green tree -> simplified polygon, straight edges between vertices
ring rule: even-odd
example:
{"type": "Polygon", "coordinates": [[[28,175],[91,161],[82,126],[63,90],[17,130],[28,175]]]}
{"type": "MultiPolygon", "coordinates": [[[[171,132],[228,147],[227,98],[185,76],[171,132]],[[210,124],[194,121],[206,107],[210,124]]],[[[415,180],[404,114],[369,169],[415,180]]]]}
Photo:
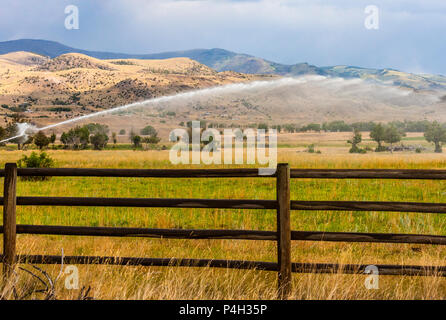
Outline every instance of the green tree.
{"type": "Polygon", "coordinates": [[[94,149],[97,150],[101,150],[105,148],[108,142],[109,138],[105,133],[102,132],[98,132],[91,136],[90,137],[90,141],[92,144],[94,149]]]}
{"type": "Polygon", "coordinates": [[[90,140],[90,133],[87,127],[85,126],[82,127],[78,126],[76,127],[71,129],[66,133],[64,132],[61,137],[61,142],[67,147],[74,149],[86,149],[90,140]]]}
{"type": "Polygon", "coordinates": [[[385,142],[390,144],[390,148],[392,152],[393,150],[393,144],[396,143],[400,142],[403,136],[405,136],[405,133],[400,130],[402,129],[397,128],[394,124],[387,126],[385,129],[384,136],[384,140],[385,142]]]}
{"type": "Polygon", "coordinates": [[[292,124],[285,124],[284,127],[284,129],[286,132],[293,133],[296,131],[296,126],[292,124]]]}
{"type": "Polygon", "coordinates": [[[145,128],[141,130],[141,134],[148,136],[149,137],[144,137],[142,140],[142,142],[150,145],[155,145],[159,143],[161,139],[159,137],[158,139],[158,134],[156,130],[151,126],[146,126],[145,128]]]}
{"type": "Polygon", "coordinates": [[[268,129],[268,125],[265,123],[260,123],[259,125],[258,123],[257,129],[261,129],[266,130],[268,129]]]}
{"type": "MultiPolygon", "coordinates": [[[[4,130],[4,128],[0,126],[0,140],[2,140],[6,138],[7,136],[7,132],[5,128],[4,130]]],[[[4,145],[4,143],[0,144],[0,145],[4,145]]]]}
{"type": "Polygon", "coordinates": [[[435,121],[434,122],[427,125],[426,131],[424,135],[424,136],[427,141],[435,144],[435,152],[438,153],[442,153],[442,143],[446,142],[446,128],[438,123],[439,122],[435,121]]]}
{"type": "Polygon", "coordinates": [[[336,132],[347,132],[352,131],[352,126],[347,124],[342,120],[340,121],[333,121],[329,123],[325,123],[322,125],[322,129],[325,131],[336,132]]]}
{"type": "Polygon", "coordinates": [[[93,135],[97,133],[102,133],[108,135],[109,131],[109,127],[107,125],[103,125],[98,123],[89,123],[84,126],[89,132],[89,133],[93,135]]]}
{"type": "Polygon", "coordinates": [[[114,131],[112,134],[112,140],[114,145],[116,145],[117,141],[117,135],[114,131]]]}
{"type": "Polygon", "coordinates": [[[365,153],[365,150],[361,149],[358,145],[362,142],[362,135],[359,129],[354,129],[353,137],[352,139],[347,141],[348,143],[352,145],[351,149],[348,151],[351,153],[365,153]]]}
{"type": "Polygon", "coordinates": [[[53,147],[56,140],[56,134],[53,132],[50,137],[49,140],[50,138],[50,143],[53,144],[53,147]]]}
{"type": "Polygon", "coordinates": [[[382,145],[383,140],[384,142],[385,136],[385,128],[381,123],[374,125],[373,128],[370,133],[370,138],[377,142],[378,144],[378,146],[375,151],[377,152],[381,152],[385,150],[385,149],[382,145]]]}
{"type": "MultiPolygon", "coordinates": [[[[199,121],[200,123],[200,128],[202,129],[206,129],[207,125],[205,120],[196,120],[194,121],[199,121]]],[[[192,127],[192,121],[188,121],[186,124],[187,127],[190,128],[192,127]]]]}
{"type": "Polygon", "coordinates": [[[149,145],[152,145],[153,146],[159,143],[161,139],[159,138],[155,135],[156,136],[151,136],[143,138],[142,141],[143,142],[149,145]]]}
{"type": "Polygon", "coordinates": [[[300,129],[301,132],[313,131],[320,132],[322,128],[320,124],[316,123],[312,123],[305,126],[300,129]]]}
{"type": "Polygon", "coordinates": [[[37,147],[41,150],[49,145],[50,141],[50,139],[41,131],[39,131],[34,137],[34,142],[37,147]]]}
{"type": "Polygon", "coordinates": [[[147,126],[142,129],[141,128],[140,134],[142,135],[149,136],[156,135],[157,133],[157,131],[152,126],[148,125],[147,126]]]}
{"type": "Polygon", "coordinates": [[[68,139],[68,134],[65,132],[64,131],[61,135],[60,140],[65,146],[68,146],[69,138],[68,139]]]}
{"type": "Polygon", "coordinates": [[[133,135],[133,138],[132,136],[131,141],[134,147],[137,148],[141,147],[141,144],[142,140],[141,136],[137,135],[133,135]]]}

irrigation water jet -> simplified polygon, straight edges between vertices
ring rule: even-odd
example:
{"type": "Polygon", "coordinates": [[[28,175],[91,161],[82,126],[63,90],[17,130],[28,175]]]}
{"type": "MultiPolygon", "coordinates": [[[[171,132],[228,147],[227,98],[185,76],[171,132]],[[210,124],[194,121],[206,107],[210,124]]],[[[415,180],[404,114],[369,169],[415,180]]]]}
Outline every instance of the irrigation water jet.
{"type": "Polygon", "coordinates": [[[241,83],[230,84],[201,89],[150,99],[121,106],[77,117],[57,123],[38,128],[30,124],[24,123],[17,124],[17,135],[0,141],[2,143],[29,135],[41,131],[99,116],[133,108],[144,107],[151,105],[173,101],[190,99],[210,95],[219,95],[229,93],[235,93],[253,90],[266,90],[289,86],[310,84],[314,87],[318,87],[331,94],[344,98],[354,97],[356,99],[361,99],[368,96],[381,101],[395,105],[406,105],[407,101],[415,102],[419,104],[422,102],[429,104],[439,101],[439,97],[435,94],[421,94],[418,99],[414,99],[419,95],[412,90],[404,89],[397,87],[380,84],[360,79],[347,79],[317,75],[310,75],[312,76],[287,77],[271,80],[263,80],[241,83]]]}
{"type": "Polygon", "coordinates": [[[54,124],[49,125],[39,128],[31,124],[25,123],[17,123],[17,134],[14,136],[0,141],[2,143],[22,137],[26,137],[31,134],[60,126],[111,113],[137,107],[141,107],[174,100],[189,99],[198,96],[212,95],[237,92],[241,91],[286,86],[305,83],[308,79],[304,77],[296,78],[287,77],[268,81],[255,81],[247,83],[237,83],[190,91],[167,96],[160,97],[133,103],[77,117],[54,124]]]}

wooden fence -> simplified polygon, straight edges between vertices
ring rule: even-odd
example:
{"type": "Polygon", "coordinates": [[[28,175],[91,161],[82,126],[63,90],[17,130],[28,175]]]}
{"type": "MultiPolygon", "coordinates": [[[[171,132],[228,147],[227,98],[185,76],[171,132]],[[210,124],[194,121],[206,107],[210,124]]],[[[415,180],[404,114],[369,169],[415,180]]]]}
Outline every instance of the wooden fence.
{"type": "MultiPolygon", "coordinates": [[[[150,169],[91,169],[55,168],[17,169],[16,163],[7,163],[4,170],[0,170],[0,177],[4,177],[4,196],[0,201],[3,206],[3,225],[0,230],[3,235],[3,253],[0,257],[6,278],[10,274],[12,266],[17,263],[50,264],[60,264],[62,257],[49,255],[16,255],[16,234],[36,234],[82,236],[137,237],[187,239],[234,239],[277,241],[277,262],[233,260],[154,258],[83,256],[65,256],[63,262],[73,264],[101,264],[124,265],[209,267],[264,270],[278,272],[278,292],[280,298],[286,298],[291,290],[292,272],[309,273],[335,273],[362,274],[368,265],[351,264],[341,265],[334,263],[296,263],[291,260],[291,240],[351,242],[398,243],[446,245],[446,236],[428,235],[306,231],[292,231],[290,224],[290,210],[346,211],[411,212],[434,213],[446,213],[446,203],[382,202],[342,201],[290,201],[290,179],[413,179],[446,180],[446,170],[370,170],[290,169],[288,164],[279,164],[275,175],[277,196],[276,200],[214,199],[128,198],[38,197],[16,197],[17,176],[112,177],[193,178],[245,178],[266,177],[258,175],[258,169],[170,169],[166,170],[150,169]],[[95,227],[28,225],[16,225],[16,205],[23,206],[74,206],[206,208],[241,209],[268,209],[277,211],[277,231],[235,230],[201,230],[95,227]]],[[[446,276],[446,266],[392,265],[377,265],[380,275],[389,275],[446,276]]]]}

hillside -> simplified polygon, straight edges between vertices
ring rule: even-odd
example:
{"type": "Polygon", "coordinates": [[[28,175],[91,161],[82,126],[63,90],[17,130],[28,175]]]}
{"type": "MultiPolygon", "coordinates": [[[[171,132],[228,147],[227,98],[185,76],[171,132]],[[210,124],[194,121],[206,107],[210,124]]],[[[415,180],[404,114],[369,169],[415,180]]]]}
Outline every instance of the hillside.
{"type": "Polygon", "coordinates": [[[47,57],[43,56],[29,52],[20,51],[18,52],[13,52],[2,55],[1,54],[1,58],[0,58],[2,62],[8,62],[14,64],[24,65],[27,66],[40,65],[45,63],[50,59],[47,57]]]}
{"type": "Polygon", "coordinates": [[[182,57],[186,57],[205,65],[219,72],[224,71],[231,71],[252,74],[269,74],[294,76],[299,75],[319,75],[340,77],[345,79],[358,78],[381,84],[399,87],[405,87],[420,90],[446,90],[446,77],[439,75],[418,75],[390,69],[375,69],[347,66],[337,66],[321,67],[310,65],[306,63],[299,63],[292,65],[287,65],[269,61],[258,57],[217,48],[211,49],[198,49],[183,51],[178,51],[150,54],[131,54],[91,51],[73,48],[53,41],[26,39],[0,42],[0,54],[4,54],[19,51],[27,51],[52,58],[68,53],[79,53],[100,59],[168,59],[182,57]]]}
{"type": "Polygon", "coordinates": [[[10,116],[15,112],[19,111],[24,113],[30,122],[42,125],[111,108],[125,104],[180,92],[232,83],[249,81],[265,78],[261,76],[243,74],[231,72],[217,72],[210,68],[188,58],[177,58],[161,60],[140,60],[134,59],[102,60],[77,53],[64,54],[53,59],[49,59],[30,53],[19,52],[0,55],[0,112],[3,122],[11,120],[10,116]]]}
{"type": "MultiPolygon", "coordinates": [[[[380,72],[374,70],[351,67],[334,67],[330,77],[314,74],[291,78],[274,75],[258,75],[237,73],[232,71],[219,72],[196,61],[184,57],[165,59],[100,59],[77,53],[66,53],[51,59],[31,53],[18,52],[0,55],[0,113],[3,123],[10,121],[14,112],[21,112],[29,122],[39,127],[113,108],[119,106],[163,96],[229,84],[247,83],[241,87],[231,87],[212,93],[165,101],[85,120],[84,123],[93,121],[108,124],[113,132],[137,130],[149,124],[158,129],[163,140],[167,140],[170,131],[191,120],[199,119],[216,124],[220,127],[245,127],[261,123],[276,124],[303,124],[339,120],[348,122],[365,121],[418,120],[424,119],[446,121],[446,95],[445,91],[415,90],[406,85],[394,86],[385,86],[374,80],[377,76],[386,81],[403,78],[407,83],[414,82],[440,82],[442,78],[431,76],[409,76],[390,69],[380,72]],[[355,74],[355,77],[334,77],[338,74],[355,74]]],[[[69,125],[54,130],[58,133],[67,129],[69,125]]],[[[307,64],[304,69],[311,68],[307,64]]]]}
{"type": "Polygon", "coordinates": [[[51,59],[39,64],[38,68],[35,70],[42,71],[60,71],[74,69],[78,68],[91,69],[96,69],[112,71],[117,69],[110,64],[94,58],[85,55],[74,53],[70,53],[68,54],[64,54],[53,59],[51,59]]]}

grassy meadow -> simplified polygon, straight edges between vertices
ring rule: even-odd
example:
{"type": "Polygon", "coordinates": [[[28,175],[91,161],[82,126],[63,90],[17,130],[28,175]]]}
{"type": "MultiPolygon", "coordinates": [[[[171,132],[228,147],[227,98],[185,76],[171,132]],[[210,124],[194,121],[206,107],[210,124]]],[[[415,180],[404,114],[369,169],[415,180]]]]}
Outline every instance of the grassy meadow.
{"type": "MultiPolygon", "coordinates": [[[[122,267],[115,266],[79,265],[80,286],[91,287],[90,295],[98,299],[276,299],[276,274],[272,272],[197,268],[122,267]]],[[[189,228],[275,230],[276,217],[274,210],[249,210],[137,208],[18,207],[17,218],[19,224],[28,224],[165,228],[189,228]]],[[[18,196],[152,197],[244,199],[275,199],[275,178],[194,179],[122,178],[55,178],[46,181],[34,182],[18,180],[18,196]]],[[[18,235],[18,254],[49,254],[60,255],[62,248],[65,255],[80,255],[233,259],[276,261],[276,241],[208,240],[190,240],[18,235]]],[[[438,277],[414,277],[380,276],[378,290],[367,290],[364,285],[365,276],[349,275],[293,274],[294,287],[291,299],[443,299],[446,294],[446,280],[438,277]]],[[[446,183],[441,181],[391,180],[326,180],[292,179],[291,200],[352,200],[445,202],[446,183]]],[[[338,243],[303,241],[294,241],[292,245],[293,262],[327,262],[331,263],[445,265],[446,249],[441,246],[398,244],[338,243]]],[[[304,212],[292,212],[292,230],[411,233],[446,235],[446,216],[435,214],[356,212],[304,212]]],[[[294,148],[279,148],[278,162],[289,162],[292,168],[388,168],[411,169],[446,169],[446,156],[439,154],[390,153],[357,155],[346,154],[343,145],[337,151],[329,152],[324,148],[322,154],[309,154],[294,148]]],[[[81,151],[47,150],[59,167],[137,168],[173,168],[168,159],[169,151],[137,151],[127,150],[81,151]]],[[[31,151],[0,151],[0,166],[7,162],[13,162],[31,151]]],[[[62,275],[56,294],[59,299],[72,299],[78,297],[79,291],[65,289],[62,275]]],[[[37,280],[18,270],[20,286],[28,286],[37,280]]],[[[61,266],[41,266],[50,274],[56,277],[61,266]]]]}

